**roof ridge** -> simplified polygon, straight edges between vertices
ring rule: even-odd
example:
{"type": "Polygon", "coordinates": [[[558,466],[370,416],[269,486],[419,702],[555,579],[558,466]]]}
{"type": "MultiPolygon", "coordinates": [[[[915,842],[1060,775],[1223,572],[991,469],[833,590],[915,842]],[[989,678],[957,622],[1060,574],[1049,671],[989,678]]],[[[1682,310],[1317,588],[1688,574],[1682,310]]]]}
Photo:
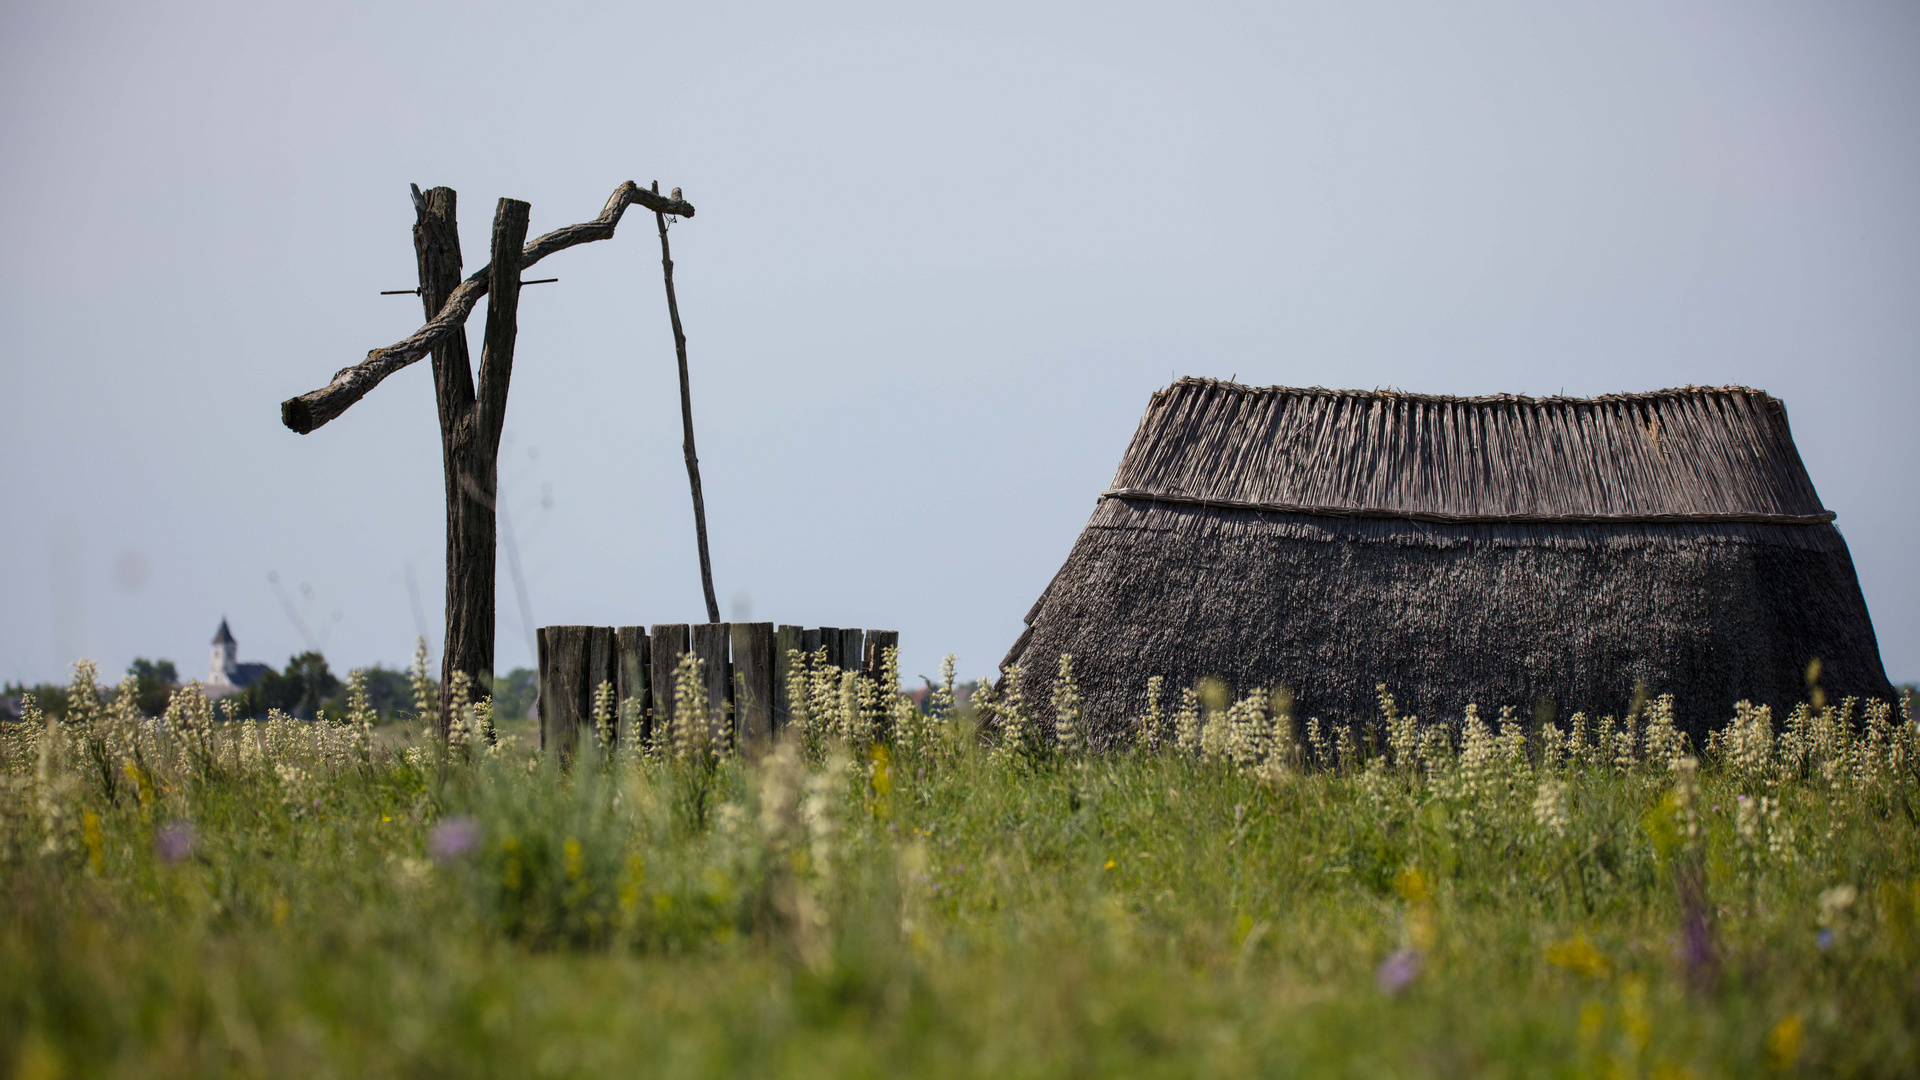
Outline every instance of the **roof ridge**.
{"type": "Polygon", "coordinates": [[[1586,397],[1555,395],[1539,397],[1504,393],[1485,395],[1448,395],[1413,392],[1389,387],[1370,390],[1274,385],[1261,387],[1205,377],[1185,376],[1156,392],[1156,398],[1185,387],[1199,387],[1252,396],[1292,395],[1337,398],[1375,399],[1474,404],[1578,404],[1675,399],[1713,394],[1744,394],[1770,401],[1779,401],[1765,390],[1737,384],[1684,386],[1651,391],[1612,393],[1586,397]]]}

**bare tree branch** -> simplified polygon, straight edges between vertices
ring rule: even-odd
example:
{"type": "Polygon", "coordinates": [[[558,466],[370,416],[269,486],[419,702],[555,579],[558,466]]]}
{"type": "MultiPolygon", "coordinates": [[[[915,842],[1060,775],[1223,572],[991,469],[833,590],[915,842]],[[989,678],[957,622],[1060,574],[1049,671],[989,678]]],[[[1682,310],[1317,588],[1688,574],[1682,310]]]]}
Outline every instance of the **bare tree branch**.
{"type": "MultiPolygon", "coordinates": [[[[282,402],[282,423],[297,434],[309,433],[342,413],[387,377],[427,355],[442,338],[463,326],[478,300],[488,292],[491,276],[491,264],[478,269],[455,288],[436,316],[407,338],[387,347],[371,350],[364,361],[339,371],[326,387],[282,402]]],[[[684,200],[665,197],[627,181],[612,194],[597,219],[556,229],[523,245],[520,270],[524,271],[540,260],[566,248],[611,237],[627,207],[636,203],[659,214],[693,217],[696,209],[684,200]]]]}

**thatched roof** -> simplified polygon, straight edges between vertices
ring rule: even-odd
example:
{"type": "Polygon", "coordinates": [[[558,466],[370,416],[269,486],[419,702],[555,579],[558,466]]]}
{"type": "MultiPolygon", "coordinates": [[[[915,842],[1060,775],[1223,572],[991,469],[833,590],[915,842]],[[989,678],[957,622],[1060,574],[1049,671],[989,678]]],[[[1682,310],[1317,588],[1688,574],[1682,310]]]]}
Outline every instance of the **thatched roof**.
{"type": "Polygon", "coordinates": [[[1456,713],[1467,703],[1622,712],[1638,681],[1675,696],[1696,727],[1721,720],[1738,697],[1787,706],[1805,691],[1799,680],[1809,658],[1822,657],[1828,692],[1891,695],[1848,553],[1795,451],[1782,403],[1747,387],[1693,388],[1595,398],[1453,397],[1241,385],[1189,378],[1155,394],[1110,487],[1062,569],[1028,615],[1029,628],[1005,661],[1049,678],[1061,651],[1075,654],[1095,726],[1111,742],[1128,730],[1149,674],[1179,686],[1215,674],[1243,688],[1288,684],[1303,709],[1342,721],[1370,715],[1378,681],[1418,711],[1456,713]]]}
{"type": "Polygon", "coordinates": [[[1430,521],[1752,521],[1797,523],[1830,521],[1794,448],[1782,403],[1762,392],[1741,387],[1697,388],[1587,399],[1498,396],[1472,398],[1277,387],[1259,388],[1188,378],[1154,395],[1108,495],[1293,512],[1430,521]]]}

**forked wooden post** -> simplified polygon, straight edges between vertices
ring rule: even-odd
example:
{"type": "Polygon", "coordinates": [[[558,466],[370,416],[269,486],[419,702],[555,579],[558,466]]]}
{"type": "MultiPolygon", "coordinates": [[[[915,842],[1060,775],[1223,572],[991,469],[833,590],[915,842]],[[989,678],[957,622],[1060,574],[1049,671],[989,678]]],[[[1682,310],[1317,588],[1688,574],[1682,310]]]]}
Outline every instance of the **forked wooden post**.
{"type": "Polygon", "coordinates": [[[411,336],[388,347],[371,350],[363,361],[338,372],[326,387],[281,402],[281,421],[292,431],[304,435],[333,420],[389,376],[431,353],[442,446],[446,502],[446,623],[438,733],[444,738],[452,719],[450,700],[453,672],[467,672],[480,692],[490,692],[494,657],[497,460],[513,364],[519,286],[524,272],[543,258],[575,245],[610,238],[628,206],[638,203],[662,216],[693,217],[694,208],[677,197],[664,198],[629,181],[617,188],[597,218],[526,240],[529,204],[513,199],[500,199],[492,227],[490,264],[463,279],[456,218],[456,195],[451,189],[413,190],[416,219],[414,234],[421,297],[427,322],[411,336]],[[465,322],[482,296],[490,298],[477,384],[465,335],[465,322]]]}

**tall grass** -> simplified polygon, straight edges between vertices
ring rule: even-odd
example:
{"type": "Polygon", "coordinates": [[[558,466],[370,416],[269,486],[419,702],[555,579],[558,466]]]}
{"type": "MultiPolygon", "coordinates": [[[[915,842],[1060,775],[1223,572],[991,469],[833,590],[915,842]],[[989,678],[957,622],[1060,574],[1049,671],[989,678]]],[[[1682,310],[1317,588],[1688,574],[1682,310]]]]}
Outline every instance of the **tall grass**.
{"type": "Polygon", "coordinates": [[[1920,1063],[1920,823],[1915,823],[1920,731],[1905,709],[1820,702],[1784,719],[1744,706],[1704,747],[1687,746],[1658,698],[1623,720],[1523,726],[1512,713],[1422,723],[1382,693],[1381,714],[1364,725],[1298,721],[1284,692],[1231,697],[1216,683],[1154,700],[1132,753],[1086,753],[1069,664],[1045,688],[1004,683],[983,708],[955,707],[950,666],[932,711],[816,660],[796,668],[794,724],[765,754],[741,761],[694,693],[652,745],[617,745],[604,719],[569,769],[495,731],[483,703],[461,704],[453,741],[388,751],[363,714],[343,724],[226,720],[191,687],[152,719],[78,669],[65,721],[28,713],[0,742],[0,1060],[18,1075],[324,1075],[359,1076],[1279,1074],[1592,1076],[1911,1075],[1920,1063]],[[1057,720],[1043,729],[1024,709],[1044,694],[1057,720]]]}

